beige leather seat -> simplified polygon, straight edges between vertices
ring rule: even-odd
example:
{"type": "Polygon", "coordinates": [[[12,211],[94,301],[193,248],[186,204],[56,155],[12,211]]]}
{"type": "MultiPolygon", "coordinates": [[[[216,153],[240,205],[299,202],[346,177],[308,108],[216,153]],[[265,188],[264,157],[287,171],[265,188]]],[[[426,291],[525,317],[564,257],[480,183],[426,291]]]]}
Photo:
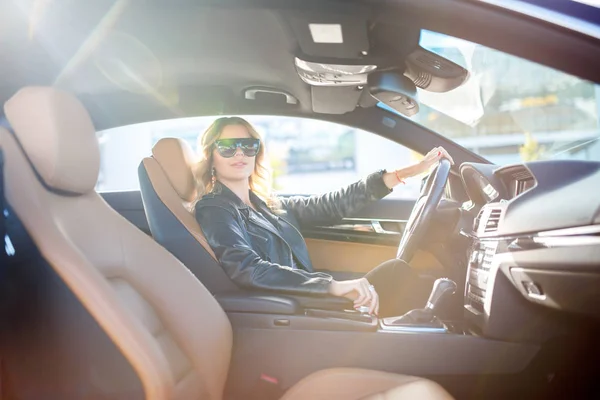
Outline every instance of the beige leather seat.
{"type": "MultiPolygon", "coordinates": [[[[226,315],[204,286],[173,256],[110,208],[94,190],[99,168],[99,150],[93,125],[84,107],[70,94],[46,87],[28,87],[19,92],[5,104],[5,113],[16,135],[0,128],[0,144],[5,160],[5,190],[7,200],[46,260],[120,350],[141,381],[146,399],[222,399],[232,348],[232,330],[226,315]]],[[[422,379],[364,370],[335,369],[319,372],[308,377],[289,389],[283,399],[446,399],[450,397],[438,384],[422,379]]]]}

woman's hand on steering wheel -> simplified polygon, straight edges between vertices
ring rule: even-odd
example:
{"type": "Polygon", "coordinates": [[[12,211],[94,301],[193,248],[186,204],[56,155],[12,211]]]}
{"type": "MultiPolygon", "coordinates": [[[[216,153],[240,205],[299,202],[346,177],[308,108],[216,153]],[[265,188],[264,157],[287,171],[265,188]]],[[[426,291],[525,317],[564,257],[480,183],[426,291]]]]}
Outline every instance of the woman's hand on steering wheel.
{"type": "Polygon", "coordinates": [[[379,311],[379,297],[373,285],[370,284],[366,278],[360,278],[360,279],[341,281],[332,281],[329,287],[329,293],[335,296],[344,297],[354,301],[354,307],[357,308],[363,306],[369,307],[369,314],[373,314],[377,315],[379,311]]]}
{"type": "Polygon", "coordinates": [[[391,189],[400,183],[404,183],[404,179],[416,176],[426,172],[443,158],[448,159],[453,166],[454,162],[449,153],[442,146],[434,148],[426,154],[422,160],[417,163],[383,174],[383,179],[386,186],[391,189]]]}
{"type": "Polygon", "coordinates": [[[412,171],[414,175],[418,175],[427,171],[434,165],[438,163],[442,158],[448,159],[453,166],[454,162],[452,158],[449,154],[442,146],[436,147],[427,153],[421,161],[413,166],[412,171]]]}

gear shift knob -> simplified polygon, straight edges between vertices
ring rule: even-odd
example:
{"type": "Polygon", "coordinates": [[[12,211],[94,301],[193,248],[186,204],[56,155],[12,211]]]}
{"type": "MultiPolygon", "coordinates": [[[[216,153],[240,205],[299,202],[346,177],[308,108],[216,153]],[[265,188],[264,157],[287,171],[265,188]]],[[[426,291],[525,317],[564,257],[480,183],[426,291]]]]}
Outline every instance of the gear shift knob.
{"type": "Polygon", "coordinates": [[[388,326],[409,325],[415,325],[439,328],[443,327],[442,323],[436,316],[437,309],[447,297],[455,293],[457,286],[455,282],[447,278],[440,278],[435,281],[432,290],[425,308],[412,310],[400,317],[396,318],[390,318],[384,319],[384,324],[388,326]]]}
{"type": "Polygon", "coordinates": [[[434,283],[432,290],[425,308],[429,309],[435,313],[436,308],[444,301],[443,299],[450,295],[454,294],[456,292],[457,286],[455,282],[447,278],[438,278],[434,283]]]}

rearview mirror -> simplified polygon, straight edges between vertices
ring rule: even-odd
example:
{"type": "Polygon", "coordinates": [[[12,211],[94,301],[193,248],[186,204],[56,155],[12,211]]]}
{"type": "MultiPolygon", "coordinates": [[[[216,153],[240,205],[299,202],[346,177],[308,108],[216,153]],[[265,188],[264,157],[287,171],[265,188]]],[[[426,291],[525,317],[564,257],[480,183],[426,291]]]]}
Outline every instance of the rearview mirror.
{"type": "Polygon", "coordinates": [[[402,114],[408,116],[412,116],[418,113],[419,107],[417,100],[417,94],[416,87],[412,80],[401,74],[394,72],[380,72],[376,71],[369,74],[368,78],[369,92],[374,98],[402,114]]]}

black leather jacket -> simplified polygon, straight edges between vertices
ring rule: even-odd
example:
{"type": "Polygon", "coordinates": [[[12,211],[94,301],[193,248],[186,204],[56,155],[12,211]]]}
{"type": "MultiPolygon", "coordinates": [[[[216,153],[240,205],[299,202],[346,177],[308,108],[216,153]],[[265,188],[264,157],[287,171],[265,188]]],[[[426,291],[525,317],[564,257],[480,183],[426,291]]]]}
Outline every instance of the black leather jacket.
{"type": "Polygon", "coordinates": [[[314,272],[304,239],[300,233],[300,228],[318,225],[331,225],[360,209],[369,203],[381,199],[392,191],[384,184],[382,177],[383,171],[379,171],[340,190],[308,197],[298,196],[280,199],[282,208],[277,213],[273,213],[264,202],[251,192],[250,197],[253,204],[274,226],[267,224],[251,212],[250,208],[236,195],[224,185],[218,183],[212,193],[206,194],[196,205],[195,211],[196,217],[209,243],[221,265],[232,280],[240,287],[272,290],[300,294],[326,294],[332,277],[326,273],[314,272]]]}

